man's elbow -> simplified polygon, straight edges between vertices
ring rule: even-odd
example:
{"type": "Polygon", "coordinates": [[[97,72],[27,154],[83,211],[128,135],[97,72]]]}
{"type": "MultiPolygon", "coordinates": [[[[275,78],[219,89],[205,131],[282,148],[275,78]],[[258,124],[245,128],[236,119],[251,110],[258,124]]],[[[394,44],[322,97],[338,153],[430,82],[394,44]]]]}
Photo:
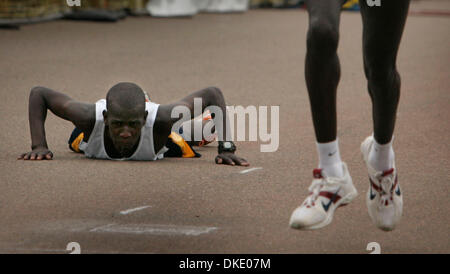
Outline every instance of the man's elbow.
{"type": "Polygon", "coordinates": [[[44,87],[38,86],[34,86],[30,91],[29,99],[29,103],[30,107],[33,106],[42,105],[47,106],[47,98],[49,89],[44,87]]]}
{"type": "Polygon", "coordinates": [[[30,91],[30,98],[37,96],[41,96],[44,92],[46,89],[45,87],[37,86],[33,87],[30,91]]]}
{"type": "Polygon", "coordinates": [[[221,90],[217,87],[216,87],[212,86],[214,87],[209,87],[207,88],[208,92],[212,96],[217,99],[222,99],[223,101],[223,94],[221,90]]]}

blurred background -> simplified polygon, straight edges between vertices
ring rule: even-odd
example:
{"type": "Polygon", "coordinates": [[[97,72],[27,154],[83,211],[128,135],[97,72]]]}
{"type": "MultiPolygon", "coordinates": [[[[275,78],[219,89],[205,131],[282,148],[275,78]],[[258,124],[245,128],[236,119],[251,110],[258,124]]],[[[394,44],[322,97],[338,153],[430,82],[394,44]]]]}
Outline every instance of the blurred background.
{"type": "MultiPolygon", "coordinates": [[[[33,23],[58,19],[90,20],[99,21],[108,21],[115,22],[127,16],[131,16],[147,15],[159,17],[168,17],[193,16],[200,12],[226,13],[237,12],[244,12],[249,9],[264,8],[303,8],[304,4],[304,0],[0,0],[0,24],[4,27],[17,27],[21,24],[33,23]]],[[[354,10],[358,10],[358,0],[349,0],[344,5],[344,9],[354,10]]]]}
{"type": "MultiPolygon", "coordinates": [[[[116,22],[128,16],[180,17],[193,16],[201,12],[218,13],[243,13],[250,9],[266,8],[290,9],[305,8],[304,0],[0,0],[0,27],[19,29],[20,25],[60,19],[116,22]]],[[[418,14],[450,16],[450,0],[412,0],[412,13],[418,14]]],[[[358,0],[348,0],[343,6],[343,10],[359,11],[358,0]]]]}

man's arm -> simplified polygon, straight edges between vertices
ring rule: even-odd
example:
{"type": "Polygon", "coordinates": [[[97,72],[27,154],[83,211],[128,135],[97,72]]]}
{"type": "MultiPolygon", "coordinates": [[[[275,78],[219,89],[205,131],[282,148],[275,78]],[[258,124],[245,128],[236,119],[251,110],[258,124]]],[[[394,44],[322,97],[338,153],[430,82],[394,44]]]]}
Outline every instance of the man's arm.
{"type": "MultiPolygon", "coordinates": [[[[207,107],[214,106],[219,107],[222,112],[222,127],[216,126],[216,130],[223,132],[218,132],[218,136],[223,136],[224,141],[231,141],[229,136],[230,132],[228,132],[227,123],[227,114],[225,100],[223,95],[220,89],[214,87],[210,87],[193,93],[175,103],[167,105],[161,105],[159,108],[155,123],[155,128],[157,132],[161,132],[165,136],[169,135],[173,125],[181,118],[172,118],[171,115],[173,109],[178,106],[183,106],[188,108],[192,119],[196,114],[194,110],[194,98],[200,98],[202,102],[201,109],[201,113],[203,113],[207,107]]],[[[217,164],[239,165],[248,166],[249,164],[246,160],[234,154],[234,152],[219,152],[215,160],[217,164]]],[[[223,140],[219,140],[219,148],[221,145],[223,140]]]]}
{"type": "Polygon", "coordinates": [[[70,121],[78,128],[89,136],[95,124],[95,104],[88,104],[79,102],[72,99],[68,96],[62,93],[43,87],[36,87],[31,90],[29,98],[29,121],[32,145],[31,146],[32,151],[20,155],[18,159],[31,160],[35,160],[52,159],[53,154],[48,148],[44,126],[47,114],[47,109],[51,110],[56,116],[70,121]]]}

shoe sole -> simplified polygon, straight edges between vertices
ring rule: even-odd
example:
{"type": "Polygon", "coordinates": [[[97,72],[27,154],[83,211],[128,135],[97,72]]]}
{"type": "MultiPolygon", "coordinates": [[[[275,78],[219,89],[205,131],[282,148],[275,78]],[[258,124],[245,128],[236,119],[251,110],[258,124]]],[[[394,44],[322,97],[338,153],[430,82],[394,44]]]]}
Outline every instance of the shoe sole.
{"type": "MultiPolygon", "coordinates": [[[[376,223],[374,220],[375,218],[371,216],[370,212],[368,209],[369,216],[373,224],[378,228],[383,231],[389,232],[390,231],[394,230],[396,226],[396,224],[395,224],[392,226],[385,226],[377,224],[376,223]]],[[[368,194],[366,196],[366,205],[369,210],[370,203],[371,201],[369,195],[370,197],[369,191],[370,193],[370,188],[369,186],[368,194]]]]}
{"type": "Polygon", "coordinates": [[[330,208],[331,212],[330,212],[325,220],[315,225],[307,227],[296,226],[295,223],[290,225],[291,227],[292,228],[300,230],[314,230],[322,228],[328,225],[332,222],[335,210],[340,207],[348,205],[358,194],[358,193],[355,187],[353,192],[352,192],[348,194],[343,198],[338,201],[334,207],[330,208]]]}

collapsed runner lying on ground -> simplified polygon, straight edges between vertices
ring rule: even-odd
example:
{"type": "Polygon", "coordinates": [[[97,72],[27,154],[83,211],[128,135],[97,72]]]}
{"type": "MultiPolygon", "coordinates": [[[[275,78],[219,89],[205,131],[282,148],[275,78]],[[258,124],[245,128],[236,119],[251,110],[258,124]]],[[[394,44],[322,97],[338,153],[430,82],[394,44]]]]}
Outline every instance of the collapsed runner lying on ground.
{"type": "MultiPolygon", "coordinates": [[[[226,106],[222,92],[216,88],[207,88],[193,93],[179,101],[171,104],[161,105],[146,101],[143,90],[134,83],[118,83],[108,91],[106,98],[98,101],[94,104],[79,102],[62,93],[43,87],[36,87],[31,90],[29,101],[29,116],[30,130],[32,142],[31,151],[20,155],[18,159],[29,160],[49,160],[53,158],[53,154],[49,149],[46,141],[44,125],[48,108],[59,117],[72,122],[76,127],[75,135],[79,136],[76,132],[84,134],[77,148],[90,158],[118,160],[155,160],[164,158],[164,153],[168,151],[167,144],[174,143],[181,147],[183,142],[172,130],[173,125],[181,118],[171,118],[172,111],[175,107],[183,106],[190,110],[192,120],[194,113],[194,98],[202,98],[201,113],[211,106],[218,106],[226,115],[226,106]]],[[[218,164],[249,166],[248,162],[234,154],[236,147],[233,142],[227,140],[221,141],[223,136],[228,136],[227,127],[216,127],[219,138],[218,153],[214,161],[218,164]]],[[[227,116],[223,115],[223,125],[226,125],[227,116]]]]}
{"type": "MultiPolygon", "coordinates": [[[[197,153],[193,148],[193,146],[204,146],[215,141],[217,134],[215,133],[203,134],[207,132],[203,132],[206,127],[210,127],[211,131],[214,131],[215,127],[212,116],[215,114],[207,113],[202,113],[202,115],[184,123],[178,127],[168,136],[168,140],[165,146],[168,150],[163,153],[163,157],[177,157],[188,158],[201,157],[201,154],[197,153]],[[195,132],[194,130],[197,126],[202,132],[202,136],[201,141],[195,140],[195,132]]],[[[69,149],[76,153],[84,154],[85,142],[83,141],[84,137],[84,132],[75,127],[70,136],[68,141],[69,149]]],[[[150,98],[144,90],[145,102],[150,102],[150,98]]]]}

